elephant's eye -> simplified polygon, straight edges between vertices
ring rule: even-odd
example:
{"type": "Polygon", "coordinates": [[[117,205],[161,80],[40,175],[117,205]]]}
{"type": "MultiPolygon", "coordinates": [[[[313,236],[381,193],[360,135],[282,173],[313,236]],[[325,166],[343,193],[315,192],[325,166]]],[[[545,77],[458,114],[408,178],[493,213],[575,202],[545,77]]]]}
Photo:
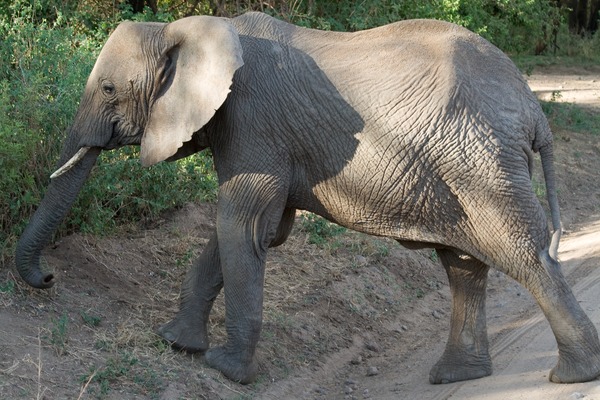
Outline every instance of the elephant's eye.
{"type": "Polygon", "coordinates": [[[101,88],[104,94],[108,96],[113,96],[115,93],[115,85],[110,82],[109,82],[106,81],[101,84],[101,88]]]}

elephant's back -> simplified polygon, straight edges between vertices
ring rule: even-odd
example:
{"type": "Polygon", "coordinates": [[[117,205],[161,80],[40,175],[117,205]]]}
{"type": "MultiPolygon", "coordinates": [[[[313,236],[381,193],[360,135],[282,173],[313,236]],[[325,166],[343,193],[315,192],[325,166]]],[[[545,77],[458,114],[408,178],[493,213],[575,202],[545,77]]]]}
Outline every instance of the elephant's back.
{"type": "MultiPolygon", "coordinates": [[[[293,207],[310,209],[354,229],[370,233],[383,233],[409,240],[442,243],[436,223],[450,213],[455,220],[449,222],[454,226],[467,219],[461,212],[460,192],[480,193],[480,188],[462,183],[466,180],[477,185],[505,179],[510,168],[528,179],[528,169],[523,157],[523,148],[531,145],[539,106],[516,67],[502,52],[482,38],[453,24],[426,20],[406,21],[362,32],[352,33],[323,32],[296,27],[263,15],[251,14],[238,21],[240,33],[247,36],[241,43],[247,46],[246,67],[262,68],[272,60],[272,71],[256,83],[287,89],[269,91],[269,104],[295,104],[279,117],[283,120],[304,114],[303,123],[294,127],[292,138],[295,160],[294,172],[295,182],[307,182],[309,186],[291,185],[300,188],[290,196],[293,207]],[[250,54],[252,45],[269,51],[260,55],[250,54]],[[300,139],[319,137],[318,141],[300,139]],[[424,214],[432,217],[423,222],[424,214]]],[[[260,114],[274,120],[271,107],[260,114]]]]}
{"type": "Polygon", "coordinates": [[[543,117],[538,103],[518,68],[503,52],[483,38],[455,24],[433,20],[408,20],[365,31],[341,35],[320,34],[316,31],[301,30],[293,43],[308,53],[349,104],[353,106],[365,121],[365,136],[378,140],[381,133],[405,137],[404,141],[411,143],[432,141],[436,135],[453,135],[454,140],[476,139],[481,142],[497,141],[503,144],[513,143],[517,146],[526,146],[534,140],[536,122],[543,117]]]}
{"type": "MultiPolygon", "coordinates": [[[[250,12],[232,20],[241,35],[273,43],[293,62],[308,56],[330,80],[340,93],[359,109],[366,103],[369,109],[378,108],[380,102],[386,104],[396,99],[412,101],[421,89],[431,102],[441,99],[449,102],[457,87],[475,87],[483,91],[488,87],[500,95],[509,95],[527,86],[519,71],[505,54],[483,38],[460,26],[444,21],[421,19],[401,21],[376,28],[351,33],[323,31],[295,26],[262,13],[250,12]],[[294,53],[303,55],[298,57],[294,53]]],[[[310,80],[311,76],[307,75],[303,79],[310,80]]],[[[403,106],[411,105],[403,101],[403,106]]]]}
{"type": "MultiPolygon", "coordinates": [[[[246,49],[244,58],[248,67],[263,68],[271,60],[273,73],[269,75],[268,84],[302,92],[291,97],[295,99],[306,98],[303,107],[309,111],[325,97],[350,107],[360,119],[363,129],[355,136],[363,143],[386,143],[382,138],[391,137],[398,143],[423,144],[441,140],[445,142],[468,141],[478,142],[487,149],[491,143],[522,148],[531,145],[535,138],[535,127],[543,117],[538,102],[515,65],[504,53],[484,39],[466,29],[451,23],[433,20],[407,20],[364,31],[351,33],[327,32],[297,27],[260,13],[249,13],[233,19],[240,33],[247,36],[247,43],[262,41],[262,54],[256,54],[246,49]]],[[[319,115],[321,121],[326,120],[326,116],[319,115]]]]}

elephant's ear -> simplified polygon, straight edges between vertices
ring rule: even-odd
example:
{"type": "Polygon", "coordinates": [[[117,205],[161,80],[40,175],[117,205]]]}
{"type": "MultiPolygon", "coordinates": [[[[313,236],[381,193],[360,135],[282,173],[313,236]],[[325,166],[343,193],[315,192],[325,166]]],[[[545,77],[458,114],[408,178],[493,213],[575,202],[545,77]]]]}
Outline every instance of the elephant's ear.
{"type": "Polygon", "coordinates": [[[147,125],[141,141],[141,161],[144,166],[149,166],[166,159],[175,154],[183,144],[191,139],[193,134],[206,124],[224,102],[229,92],[234,72],[243,65],[242,51],[237,32],[233,26],[224,19],[205,16],[195,16],[176,21],[165,26],[164,35],[165,49],[158,61],[154,99],[150,107],[147,125]]]}

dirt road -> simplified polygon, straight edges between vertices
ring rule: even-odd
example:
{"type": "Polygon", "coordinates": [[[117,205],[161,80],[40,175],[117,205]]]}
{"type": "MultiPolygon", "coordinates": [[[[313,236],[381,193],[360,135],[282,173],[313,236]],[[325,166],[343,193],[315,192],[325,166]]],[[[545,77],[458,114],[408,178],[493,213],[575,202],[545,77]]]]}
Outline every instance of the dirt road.
{"type": "Polygon", "coordinates": [[[534,74],[528,78],[529,85],[536,93],[541,100],[548,101],[552,99],[559,101],[579,104],[596,108],[600,107],[600,78],[597,70],[583,71],[579,68],[551,67],[547,67],[543,72],[534,74]]]}

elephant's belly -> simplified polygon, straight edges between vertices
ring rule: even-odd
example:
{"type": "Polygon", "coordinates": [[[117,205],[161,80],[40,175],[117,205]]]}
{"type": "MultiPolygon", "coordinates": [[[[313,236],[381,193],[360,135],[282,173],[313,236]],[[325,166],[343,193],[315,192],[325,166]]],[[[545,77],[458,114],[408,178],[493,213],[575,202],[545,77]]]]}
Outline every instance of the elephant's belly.
{"type": "Polygon", "coordinates": [[[353,162],[332,178],[314,185],[311,190],[318,204],[314,211],[335,222],[354,230],[370,234],[392,237],[403,241],[450,244],[447,239],[452,230],[458,228],[466,219],[463,209],[456,196],[445,182],[418,162],[391,165],[375,168],[367,163],[353,162]]]}

